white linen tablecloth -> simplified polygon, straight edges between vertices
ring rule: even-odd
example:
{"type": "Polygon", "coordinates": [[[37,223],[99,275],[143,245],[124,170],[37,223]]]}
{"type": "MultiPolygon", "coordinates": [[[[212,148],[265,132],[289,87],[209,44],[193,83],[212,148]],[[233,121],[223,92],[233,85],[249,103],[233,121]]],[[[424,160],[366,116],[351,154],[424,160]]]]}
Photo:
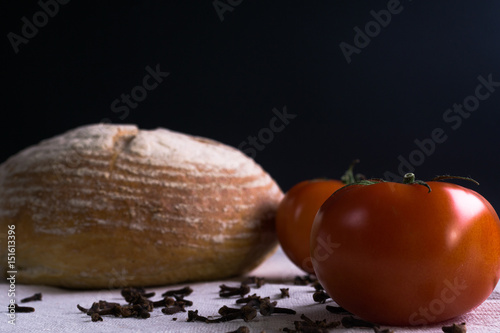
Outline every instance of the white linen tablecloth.
{"type": "MultiPolygon", "coordinates": [[[[236,320],[224,323],[209,324],[198,322],[187,322],[187,311],[171,315],[163,315],[160,308],[156,308],[148,319],[127,318],[104,316],[102,322],[92,322],[91,318],[77,309],[77,304],[87,308],[94,302],[101,300],[126,304],[119,290],[75,291],[36,285],[16,285],[16,298],[18,302],[23,298],[41,292],[43,296],[42,300],[28,303],[20,303],[21,306],[30,306],[36,308],[34,313],[17,313],[15,325],[10,325],[7,308],[9,300],[7,283],[0,284],[0,304],[4,303],[0,323],[0,332],[165,332],[231,332],[242,326],[247,326],[251,332],[280,332],[286,327],[294,330],[294,320],[300,320],[300,315],[304,314],[314,320],[338,321],[343,316],[329,313],[325,308],[326,304],[336,305],[331,299],[324,304],[315,303],[312,298],[314,290],[310,285],[302,286],[294,285],[293,281],[296,275],[304,276],[305,274],[297,268],[287,259],[282,250],[278,249],[276,253],[247,276],[264,277],[266,282],[261,288],[252,288],[251,293],[264,297],[268,296],[278,302],[277,306],[296,309],[297,315],[276,314],[264,317],[259,314],[250,322],[236,320]],[[281,298],[280,288],[289,288],[290,298],[281,298]]],[[[444,323],[428,327],[393,327],[394,332],[442,332],[441,326],[456,323],[467,322],[467,332],[500,332],[500,289],[498,285],[491,296],[479,307],[467,314],[444,323]]],[[[217,317],[219,308],[225,305],[229,307],[239,307],[234,301],[239,297],[223,298],[219,297],[219,285],[224,284],[238,286],[244,277],[228,280],[150,288],[145,290],[156,292],[156,296],[150,299],[158,301],[164,291],[190,285],[194,292],[185,298],[195,303],[186,310],[198,310],[200,315],[217,317]]],[[[373,329],[355,329],[335,328],[331,332],[373,332],[373,329]]]]}

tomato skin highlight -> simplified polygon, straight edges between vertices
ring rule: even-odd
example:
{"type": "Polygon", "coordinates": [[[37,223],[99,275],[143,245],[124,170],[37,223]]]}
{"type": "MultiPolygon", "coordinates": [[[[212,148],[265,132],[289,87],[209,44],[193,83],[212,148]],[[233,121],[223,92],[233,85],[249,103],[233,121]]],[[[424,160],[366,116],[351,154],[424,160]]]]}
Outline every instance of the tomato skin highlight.
{"type": "Polygon", "coordinates": [[[488,201],[474,191],[454,184],[432,181],[427,183],[432,191],[421,185],[384,182],[368,185],[352,185],[339,190],[324,203],[316,216],[311,233],[311,253],[314,270],[320,282],[332,299],[347,310],[366,320],[385,325],[424,325],[443,321],[465,313],[481,304],[492,292],[500,277],[500,221],[495,211],[488,201]]]}
{"type": "Polygon", "coordinates": [[[337,190],[344,186],[343,182],[339,180],[318,179],[316,180],[302,181],[291,188],[285,195],[278,208],[276,216],[276,230],[280,244],[284,252],[291,261],[299,268],[308,273],[313,274],[314,270],[310,258],[310,234],[315,215],[323,203],[337,190]]]}

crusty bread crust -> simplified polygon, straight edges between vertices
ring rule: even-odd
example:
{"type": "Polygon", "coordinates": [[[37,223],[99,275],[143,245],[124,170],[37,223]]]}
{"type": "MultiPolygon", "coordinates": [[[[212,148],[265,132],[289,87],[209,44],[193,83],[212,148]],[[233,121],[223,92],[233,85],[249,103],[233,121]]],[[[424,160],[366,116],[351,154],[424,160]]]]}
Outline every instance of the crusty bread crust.
{"type": "MultiPolygon", "coordinates": [[[[273,179],[255,162],[236,149],[217,142],[164,129],[140,130],[135,126],[98,124],[81,127],[42,142],[17,153],[0,166],[0,228],[4,238],[9,225],[15,225],[17,283],[42,284],[74,288],[101,288],[162,285],[191,281],[219,279],[242,274],[254,268],[276,249],[277,241],[274,229],[274,214],[283,194],[273,179]]],[[[1,246],[0,252],[3,267],[7,262],[7,246],[1,246]]]]}

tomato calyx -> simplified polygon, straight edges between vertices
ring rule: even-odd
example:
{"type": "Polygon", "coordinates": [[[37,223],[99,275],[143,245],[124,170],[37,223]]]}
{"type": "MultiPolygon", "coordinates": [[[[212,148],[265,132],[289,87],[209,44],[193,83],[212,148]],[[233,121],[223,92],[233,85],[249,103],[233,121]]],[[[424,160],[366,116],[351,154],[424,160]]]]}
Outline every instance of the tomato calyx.
{"type": "Polygon", "coordinates": [[[438,181],[446,179],[457,179],[470,181],[476,184],[477,185],[481,185],[477,181],[469,177],[456,176],[446,175],[441,175],[433,178],[431,181],[438,181]]]}
{"type": "MultiPolygon", "coordinates": [[[[342,178],[342,180],[349,179],[348,183],[344,181],[345,185],[337,191],[341,190],[346,187],[353,185],[370,185],[387,182],[384,179],[376,178],[367,179],[363,177],[355,178],[353,175],[352,170],[353,166],[360,160],[355,160],[351,165],[342,178]]],[[[415,185],[415,184],[425,186],[428,190],[428,194],[432,191],[431,187],[424,181],[415,179],[415,173],[406,173],[403,178],[402,184],[415,185]]],[[[451,179],[467,180],[479,185],[479,182],[469,177],[456,176],[446,175],[439,175],[430,180],[433,181],[437,181],[451,179]]]]}
{"type": "Polygon", "coordinates": [[[415,178],[415,174],[413,173],[406,173],[403,178],[403,184],[409,184],[411,185],[416,184],[424,186],[428,189],[428,193],[432,192],[431,191],[431,189],[429,185],[425,182],[421,180],[416,180],[415,178]]]}
{"type": "Polygon", "coordinates": [[[340,179],[345,185],[349,185],[358,183],[364,180],[365,180],[365,176],[361,174],[357,173],[359,174],[354,175],[353,170],[354,166],[361,161],[358,159],[354,159],[356,160],[353,160],[348,168],[345,172],[340,178],[340,179]]]}

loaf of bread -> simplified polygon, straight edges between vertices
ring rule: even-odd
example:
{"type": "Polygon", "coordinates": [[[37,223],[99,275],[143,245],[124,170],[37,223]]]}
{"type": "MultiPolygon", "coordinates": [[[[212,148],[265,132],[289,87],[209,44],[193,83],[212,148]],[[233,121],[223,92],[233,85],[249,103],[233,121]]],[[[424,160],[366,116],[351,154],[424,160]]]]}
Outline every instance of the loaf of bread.
{"type": "MultiPolygon", "coordinates": [[[[0,165],[0,233],[4,244],[9,226],[15,226],[15,263],[17,283],[50,285],[71,288],[107,288],[129,286],[150,286],[227,278],[243,274],[254,268],[276,249],[277,243],[274,227],[274,214],[283,194],[276,182],[256,163],[238,150],[215,141],[163,129],[141,130],[133,125],[100,124],[84,126],[26,148],[0,165]]],[[[5,268],[7,261],[7,245],[0,248],[1,265],[5,268]]]]}

